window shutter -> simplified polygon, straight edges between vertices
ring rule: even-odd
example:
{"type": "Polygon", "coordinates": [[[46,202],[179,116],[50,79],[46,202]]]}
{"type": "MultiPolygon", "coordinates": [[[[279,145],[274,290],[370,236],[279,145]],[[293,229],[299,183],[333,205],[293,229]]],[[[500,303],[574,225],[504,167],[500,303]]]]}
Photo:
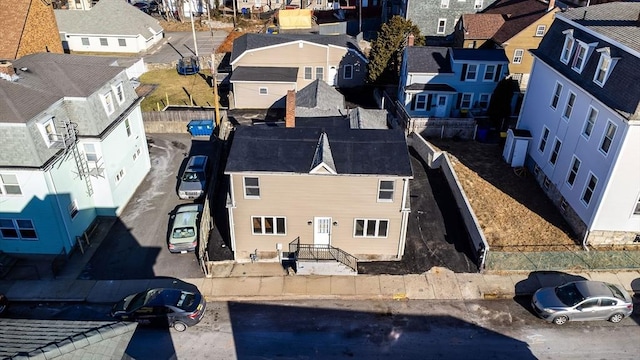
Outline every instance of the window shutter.
{"type": "Polygon", "coordinates": [[[431,105],[433,95],[432,94],[428,94],[426,108],[427,110],[431,110],[431,109],[432,103],[431,105]]]}
{"type": "Polygon", "coordinates": [[[412,96],[411,105],[411,110],[415,110],[415,105],[417,96],[415,95],[412,96]]]}
{"type": "Polygon", "coordinates": [[[466,77],[467,68],[467,64],[463,64],[462,68],[461,81],[465,81],[466,77]]]}
{"type": "Polygon", "coordinates": [[[458,96],[456,105],[456,109],[459,109],[461,104],[462,98],[462,93],[459,93],[458,96]]]}
{"type": "Polygon", "coordinates": [[[502,66],[501,64],[497,66],[497,68],[494,81],[497,82],[500,80],[502,68],[502,66]]]}

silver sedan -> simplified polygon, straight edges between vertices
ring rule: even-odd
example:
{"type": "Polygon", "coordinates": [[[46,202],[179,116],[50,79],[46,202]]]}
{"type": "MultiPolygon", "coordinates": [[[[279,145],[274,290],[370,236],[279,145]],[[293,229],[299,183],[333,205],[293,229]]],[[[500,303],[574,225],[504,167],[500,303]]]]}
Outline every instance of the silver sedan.
{"type": "Polygon", "coordinates": [[[631,315],[633,311],[633,305],[631,297],[625,289],[620,286],[604,282],[583,280],[572,282],[555,287],[542,288],[536,291],[532,299],[532,306],[537,315],[549,322],[559,325],[572,321],[609,320],[614,323],[618,323],[623,319],[631,315]]]}

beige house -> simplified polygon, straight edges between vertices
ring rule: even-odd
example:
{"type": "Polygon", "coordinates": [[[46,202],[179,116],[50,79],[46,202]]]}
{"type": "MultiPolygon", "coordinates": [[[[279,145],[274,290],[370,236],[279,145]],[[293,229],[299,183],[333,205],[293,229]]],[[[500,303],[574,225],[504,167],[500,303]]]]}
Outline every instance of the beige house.
{"type": "Polygon", "coordinates": [[[319,79],[336,88],[348,88],[363,85],[365,81],[367,60],[359,48],[356,40],[350,36],[342,35],[294,34],[258,34],[248,33],[235,40],[231,57],[232,74],[230,80],[232,85],[233,97],[232,105],[236,108],[257,108],[284,107],[284,100],[287,90],[299,90],[319,79]]]}
{"type": "Polygon", "coordinates": [[[403,131],[384,129],[353,129],[342,127],[295,127],[294,117],[290,115],[286,121],[287,127],[238,127],[235,132],[225,171],[230,178],[228,209],[232,249],[236,260],[261,259],[280,259],[301,255],[301,249],[322,254],[332,254],[364,260],[397,260],[403,256],[409,209],[409,180],[413,177],[407,143],[403,131]]]}

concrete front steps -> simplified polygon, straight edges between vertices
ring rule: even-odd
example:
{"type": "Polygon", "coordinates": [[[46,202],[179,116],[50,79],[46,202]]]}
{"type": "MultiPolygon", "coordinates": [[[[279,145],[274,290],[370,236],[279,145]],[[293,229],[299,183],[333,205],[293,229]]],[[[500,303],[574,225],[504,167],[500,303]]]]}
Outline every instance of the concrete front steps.
{"type": "Polygon", "coordinates": [[[342,263],[334,260],[312,261],[304,261],[298,260],[297,265],[296,275],[357,275],[357,272],[342,263]]]}

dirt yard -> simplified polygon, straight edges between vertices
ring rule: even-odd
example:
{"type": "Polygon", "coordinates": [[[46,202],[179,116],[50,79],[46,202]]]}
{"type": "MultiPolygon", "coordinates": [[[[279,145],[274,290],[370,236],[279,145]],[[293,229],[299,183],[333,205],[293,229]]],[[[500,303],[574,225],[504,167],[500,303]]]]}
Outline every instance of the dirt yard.
{"type": "Polygon", "coordinates": [[[532,174],[526,172],[519,176],[501,157],[501,146],[497,144],[490,144],[471,141],[459,141],[431,139],[430,142],[442,150],[449,152],[455,170],[491,248],[500,251],[557,251],[570,249],[580,246],[580,241],[571,232],[570,228],[557,209],[544,194],[537,184],[532,174]]]}

